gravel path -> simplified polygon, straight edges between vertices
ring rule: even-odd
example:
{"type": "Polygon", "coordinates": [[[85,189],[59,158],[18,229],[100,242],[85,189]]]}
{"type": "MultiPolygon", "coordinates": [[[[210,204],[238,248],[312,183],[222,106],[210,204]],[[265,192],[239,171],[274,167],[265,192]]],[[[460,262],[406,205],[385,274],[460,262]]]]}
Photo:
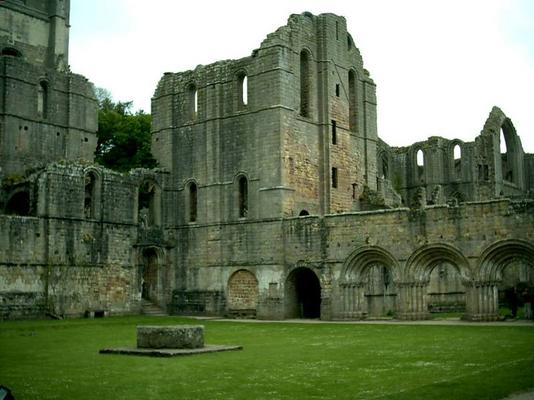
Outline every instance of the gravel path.
{"type": "Polygon", "coordinates": [[[534,400],[534,390],[532,390],[532,391],[514,394],[509,396],[501,400],[534,400]]]}

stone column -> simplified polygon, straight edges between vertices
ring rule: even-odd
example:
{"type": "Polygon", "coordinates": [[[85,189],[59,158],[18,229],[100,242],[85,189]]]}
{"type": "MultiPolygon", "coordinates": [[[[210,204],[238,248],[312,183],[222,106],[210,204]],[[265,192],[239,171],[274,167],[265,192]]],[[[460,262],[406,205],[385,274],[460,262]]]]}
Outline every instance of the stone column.
{"type": "Polygon", "coordinates": [[[467,320],[478,321],[494,321],[499,319],[498,308],[498,288],[496,282],[478,281],[466,287],[466,314],[462,317],[467,320]]]}
{"type": "Polygon", "coordinates": [[[426,294],[428,283],[429,282],[426,281],[422,282],[399,282],[397,285],[399,296],[399,308],[398,317],[399,319],[414,320],[430,319],[430,314],[427,309],[426,294]]]}

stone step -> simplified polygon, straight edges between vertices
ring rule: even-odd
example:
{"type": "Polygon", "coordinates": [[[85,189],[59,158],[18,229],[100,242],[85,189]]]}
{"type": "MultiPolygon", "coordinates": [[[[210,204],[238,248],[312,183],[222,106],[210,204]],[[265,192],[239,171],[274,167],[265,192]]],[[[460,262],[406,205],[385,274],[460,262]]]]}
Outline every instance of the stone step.
{"type": "Polygon", "coordinates": [[[142,315],[155,316],[167,316],[168,314],[162,309],[157,305],[145,299],[143,299],[141,305],[141,313],[142,315]]]}

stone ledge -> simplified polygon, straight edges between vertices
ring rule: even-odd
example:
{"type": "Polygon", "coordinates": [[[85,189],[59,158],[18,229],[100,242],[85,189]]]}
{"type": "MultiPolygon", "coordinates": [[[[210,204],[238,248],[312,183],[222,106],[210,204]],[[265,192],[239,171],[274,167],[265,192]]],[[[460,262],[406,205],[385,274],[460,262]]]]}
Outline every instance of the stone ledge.
{"type": "Polygon", "coordinates": [[[158,357],[169,357],[184,356],[207,353],[242,350],[243,346],[231,345],[206,345],[205,347],[193,349],[154,349],[132,348],[106,348],[99,351],[100,354],[111,354],[132,355],[158,357]]]}

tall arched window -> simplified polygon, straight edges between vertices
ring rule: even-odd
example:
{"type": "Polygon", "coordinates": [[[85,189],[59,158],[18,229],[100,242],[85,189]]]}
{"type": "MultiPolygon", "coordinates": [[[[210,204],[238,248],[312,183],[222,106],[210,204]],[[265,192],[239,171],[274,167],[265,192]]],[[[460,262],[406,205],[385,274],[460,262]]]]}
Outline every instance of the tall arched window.
{"type": "Polygon", "coordinates": [[[37,112],[40,117],[44,119],[48,118],[48,85],[46,81],[41,81],[38,86],[37,101],[37,112]]]}
{"type": "Polygon", "coordinates": [[[247,75],[243,72],[242,72],[238,74],[238,85],[237,89],[238,101],[238,109],[241,109],[248,104],[248,82],[247,75]]]}
{"type": "Polygon", "coordinates": [[[247,217],[248,211],[248,182],[246,176],[241,176],[238,181],[238,197],[239,217],[242,218],[247,217]]]}
{"type": "Polygon", "coordinates": [[[195,119],[197,115],[198,111],[198,91],[195,85],[191,83],[188,87],[187,92],[187,107],[188,115],[190,119],[195,119]]]}
{"type": "Polygon", "coordinates": [[[85,175],[85,186],[84,209],[84,214],[85,218],[95,218],[95,204],[96,186],[97,178],[93,172],[90,172],[85,175]]]}
{"type": "Polygon", "coordinates": [[[425,160],[424,159],[424,154],[422,150],[420,149],[419,149],[416,154],[417,175],[418,178],[423,178],[425,160]]]}
{"type": "Polygon", "coordinates": [[[300,115],[307,117],[309,116],[310,102],[310,68],[309,63],[310,63],[308,51],[302,50],[300,54],[300,115]]]}
{"type": "Polygon", "coordinates": [[[349,85],[349,129],[352,131],[356,131],[356,92],[356,79],[354,71],[350,70],[348,75],[349,85]]]}
{"type": "Polygon", "coordinates": [[[500,131],[500,142],[501,164],[502,176],[503,180],[510,182],[514,182],[516,178],[514,171],[514,144],[512,140],[512,133],[508,131],[509,127],[504,123],[500,131]]]}
{"type": "Polygon", "coordinates": [[[142,183],[139,188],[138,201],[138,221],[142,227],[146,228],[154,226],[159,226],[161,223],[161,192],[159,187],[153,182],[148,180],[142,183]]]}
{"type": "Polygon", "coordinates": [[[461,148],[459,144],[455,144],[453,148],[454,168],[454,172],[456,177],[459,178],[461,175],[462,165],[461,160],[462,156],[462,152],[461,148]]]}
{"type": "Polygon", "coordinates": [[[197,185],[193,182],[191,182],[189,186],[189,222],[196,222],[197,218],[197,185]]]}

